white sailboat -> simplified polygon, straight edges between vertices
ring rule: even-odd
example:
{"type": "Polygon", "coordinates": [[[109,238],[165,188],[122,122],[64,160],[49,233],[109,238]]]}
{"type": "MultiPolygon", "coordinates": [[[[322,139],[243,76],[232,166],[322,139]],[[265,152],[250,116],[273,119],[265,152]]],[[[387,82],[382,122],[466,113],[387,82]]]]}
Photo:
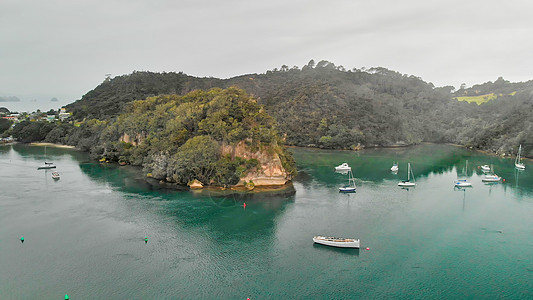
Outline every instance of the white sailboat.
{"type": "Polygon", "coordinates": [[[348,173],[348,184],[342,187],[339,187],[339,192],[344,193],[351,193],[356,192],[356,189],[355,178],[353,178],[353,174],[351,170],[349,170],[348,173]]]}
{"type": "MultiPolygon", "coordinates": [[[[465,179],[458,179],[454,182],[454,186],[457,187],[470,187],[473,185],[465,179]]],[[[465,176],[468,172],[467,173],[468,168],[468,160],[466,160],[465,167],[465,176]]]]}
{"type": "Polygon", "coordinates": [[[483,165],[480,167],[482,171],[486,173],[486,172],[490,172],[491,171],[491,167],[488,165],[483,165]]]}
{"type": "Polygon", "coordinates": [[[520,170],[525,170],[525,164],[521,162],[521,145],[520,143],[519,148],[515,161],[515,167],[520,170]]]}
{"type": "Polygon", "coordinates": [[[414,179],[414,175],[412,171],[410,163],[408,163],[407,178],[407,180],[401,181],[398,184],[398,186],[405,187],[414,187],[416,184],[414,179]],[[413,177],[412,180],[414,181],[411,181],[411,176],[413,177]]]}
{"type": "Polygon", "coordinates": [[[46,144],[45,146],[45,152],[44,157],[45,155],[45,161],[43,165],[38,167],[38,169],[49,169],[56,168],[56,166],[51,162],[46,162],[46,144]]]}

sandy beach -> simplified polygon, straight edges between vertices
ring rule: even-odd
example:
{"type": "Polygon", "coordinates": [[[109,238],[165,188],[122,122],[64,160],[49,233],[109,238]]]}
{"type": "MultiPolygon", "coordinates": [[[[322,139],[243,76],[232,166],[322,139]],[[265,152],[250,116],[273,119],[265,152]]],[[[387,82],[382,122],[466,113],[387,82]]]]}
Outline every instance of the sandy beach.
{"type": "Polygon", "coordinates": [[[75,149],[75,147],[73,146],[59,144],[49,143],[45,143],[39,142],[41,143],[31,143],[31,145],[42,146],[48,146],[60,148],[66,148],[75,149]]]}

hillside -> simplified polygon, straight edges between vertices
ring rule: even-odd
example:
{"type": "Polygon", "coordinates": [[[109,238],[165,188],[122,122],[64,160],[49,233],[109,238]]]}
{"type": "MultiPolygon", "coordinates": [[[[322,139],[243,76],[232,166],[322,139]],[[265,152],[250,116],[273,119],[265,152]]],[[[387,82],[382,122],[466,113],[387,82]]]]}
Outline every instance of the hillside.
{"type": "Polygon", "coordinates": [[[410,76],[383,68],[346,70],[327,61],[311,62],[306,66],[289,68],[285,66],[262,74],[250,74],[223,80],[214,78],[198,78],[178,73],[165,73],[137,72],[107,80],[68,107],[79,120],[89,117],[103,119],[114,118],[123,111],[125,103],[155,95],[175,93],[182,95],[192,90],[216,87],[225,88],[233,86],[243,89],[255,97],[278,122],[280,131],[289,145],[308,146],[337,149],[355,149],[361,147],[407,145],[423,142],[448,142],[505,154],[515,153],[518,144],[523,143],[527,156],[533,156],[533,147],[528,130],[533,122],[533,115],[530,111],[531,101],[532,81],[521,83],[511,83],[502,79],[454,91],[453,87],[436,87],[415,76],[410,76]],[[457,97],[477,97],[491,94],[496,95],[495,99],[481,105],[456,100],[457,97]]]}

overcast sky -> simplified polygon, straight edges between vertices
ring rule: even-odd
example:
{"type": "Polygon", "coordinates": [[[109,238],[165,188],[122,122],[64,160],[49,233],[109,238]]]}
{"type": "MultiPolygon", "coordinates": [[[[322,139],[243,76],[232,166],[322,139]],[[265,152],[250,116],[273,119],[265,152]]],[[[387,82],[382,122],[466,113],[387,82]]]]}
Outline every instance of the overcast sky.
{"type": "Polygon", "coordinates": [[[85,1],[63,0],[0,0],[0,97],[17,96],[21,102],[0,102],[0,106],[22,110],[57,108],[76,100],[102,82],[108,72],[112,77],[142,70],[158,72],[180,71],[194,76],[227,78],[248,73],[262,73],[283,65],[303,67],[310,59],[330,61],[347,69],[378,66],[419,77],[438,86],[452,85],[458,88],[461,83],[471,85],[495,80],[500,76],[513,82],[533,80],[533,0],[484,1],[454,0],[363,0],[266,0],[262,1],[246,0],[90,0],[85,1]],[[59,101],[51,102],[54,97],[59,101]]]}

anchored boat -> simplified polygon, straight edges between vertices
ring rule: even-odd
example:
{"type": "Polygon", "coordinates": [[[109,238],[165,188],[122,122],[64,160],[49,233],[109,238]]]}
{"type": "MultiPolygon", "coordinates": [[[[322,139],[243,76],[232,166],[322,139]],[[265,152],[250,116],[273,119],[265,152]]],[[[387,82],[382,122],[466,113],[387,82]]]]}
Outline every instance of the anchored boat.
{"type": "Polygon", "coordinates": [[[400,181],[398,184],[398,186],[403,187],[412,187],[416,186],[415,180],[414,179],[414,175],[412,171],[410,163],[408,163],[407,178],[407,180],[400,181]],[[411,181],[411,176],[413,177],[413,181],[411,181]]]}
{"type": "Polygon", "coordinates": [[[351,169],[351,167],[346,163],[342,163],[342,164],[336,167],[335,166],[335,171],[350,171],[351,169]]]}
{"type": "Polygon", "coordinates": [[[336,247],[347,248],[360,248],[360,241],[359,239],[347,238],[336,237],[315,236],[313,239],[314,243],[330,246],[336,247]]]}

